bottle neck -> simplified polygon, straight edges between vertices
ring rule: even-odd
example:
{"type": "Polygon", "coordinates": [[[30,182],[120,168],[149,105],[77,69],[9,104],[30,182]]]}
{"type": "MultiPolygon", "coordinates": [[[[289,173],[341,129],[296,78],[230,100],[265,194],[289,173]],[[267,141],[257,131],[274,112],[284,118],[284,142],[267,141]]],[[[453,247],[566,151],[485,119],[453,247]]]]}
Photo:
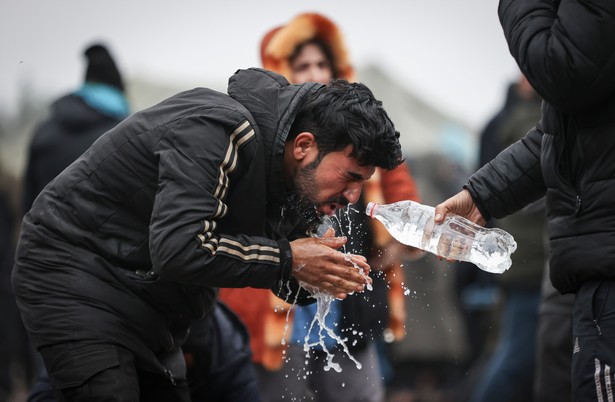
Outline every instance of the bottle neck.
{"type": "Polygon", "coordinates": [[[369,202],[367,205],[366,210],[367,215],[372,218],[375,216],[373,216],[376,210],[379,206],[381,204],[373,202],[369,202]]]}

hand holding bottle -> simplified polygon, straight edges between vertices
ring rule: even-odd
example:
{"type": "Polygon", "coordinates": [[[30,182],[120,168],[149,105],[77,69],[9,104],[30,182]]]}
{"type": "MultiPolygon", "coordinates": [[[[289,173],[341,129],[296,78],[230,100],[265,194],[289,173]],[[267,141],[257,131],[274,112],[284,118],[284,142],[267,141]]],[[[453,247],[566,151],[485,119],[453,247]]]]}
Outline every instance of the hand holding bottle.
{"type": "MultiPolygon", "coordinates": [[[[464,217],[469,220],[482,226],[486,225],[486,221],[476,206],[468,190],[465,189],[435,207],[435,215],[434,220],[436,224],[440,224],[444,222],[448,213],[452,213],[464,217]]],[[[455,258],[444,258],[448,261],[455,261],[455,258]]]]}
{"type": "Polygon", "coordinates": [[[465,189],[435,207],[435,215],[434,220],[436,224],[443,223],[448,213],[452,213],[463,217],[482,226],[486,225],[486,221],[478,209],[471,196],[468,190],[465,189]]]}
{"type": "Polygon", "coordinates": [[[405,244],[419,248],[448,259],[472,262],[480,268],[488,272],[501,273],[507,270],[512,264],[510,254],[516,250],[516,243],[511,235],[498,228],[486,228],[474,222],[485,223],[484,219],[469,195],[462,192],[439,205],[438,219],[434,220],[436,213],[433,207],[416,203],[412,201],[403,201],[391,204],[383,204],[369,203],[366,210],[368,215],[381,221],[394,238],[405,244]],[[474,221],[455,213],[460,212],[474,221]]]}

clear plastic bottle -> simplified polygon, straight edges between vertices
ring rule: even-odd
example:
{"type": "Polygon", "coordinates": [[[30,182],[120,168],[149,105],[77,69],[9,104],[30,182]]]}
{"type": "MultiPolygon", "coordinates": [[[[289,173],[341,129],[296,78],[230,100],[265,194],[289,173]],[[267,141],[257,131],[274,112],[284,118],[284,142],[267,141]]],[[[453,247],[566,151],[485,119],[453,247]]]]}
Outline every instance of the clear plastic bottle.
{"type": "Polygon", "coordinates": [[[389,204],[367,203],[366,214],[381,221],[392,236],[402,243],[427,251],[442,257],[473,263],[483,270],[492,273],[502,273],[508,269],[512,263],[510,256],[516,249],[517,245],[512,235],[498,228],[486,228],[476,224],[458,215],[448,214],[442,224],[436,225],[434,221],[435,208],[407,200],[389,204]]]}

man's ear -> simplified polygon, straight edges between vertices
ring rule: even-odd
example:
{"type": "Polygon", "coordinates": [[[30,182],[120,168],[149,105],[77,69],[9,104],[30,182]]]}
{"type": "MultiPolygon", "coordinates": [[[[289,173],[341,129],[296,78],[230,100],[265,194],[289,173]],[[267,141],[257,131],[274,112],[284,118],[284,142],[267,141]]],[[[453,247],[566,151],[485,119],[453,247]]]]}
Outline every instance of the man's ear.
{"type": "Polygon", "coordinates": [[[313,134],[309,132],[300,132],[295,138],[293,142],[293,155],[296,161],[301,161],[307,157],[315,152],[317,155],[317,145],[313,134]]]}

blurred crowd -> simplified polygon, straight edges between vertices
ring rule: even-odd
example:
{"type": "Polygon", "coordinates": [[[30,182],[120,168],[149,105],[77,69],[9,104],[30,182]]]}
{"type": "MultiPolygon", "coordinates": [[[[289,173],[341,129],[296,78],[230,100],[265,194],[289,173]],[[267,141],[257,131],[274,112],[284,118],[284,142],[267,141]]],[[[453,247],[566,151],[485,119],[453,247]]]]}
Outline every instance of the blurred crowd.
{"type": "MultiPolygon", "coordinates": [[[[508,218],[488,221],[490,226],[502,228],[511,233],[519,244],[511,269],[502,275],[489,274],[468,263],[443,261],[434,256],[401,246],[362,214],[366,201],[393,202],[408,198],[433,206],[459,191],[472,173],[520,138],[539,120],[541,100],[521,73],[518,80],[503,89],[502,107],[481,130],[479,156],[472,167],[463,164],[465,148],[456,146],[454,135],[442,136],[442,151],[419,155],[405,154],[406,161],[398,171],[379,171],[365,187],[362,200],[329,224],[339,233],[353,237],[351,252],[366,255],[373,269],[374,291],[335,304],[330,314],[331,323],[350,344],[350,353],[364,365],[360,370],[348,359],[341,372],[323,371],[323,347],[314,347],[307,356],[318,363],[308,368],[303,367],[305,330],[316,312],[283,303],[269,291],[250,289],[222,289],[219,296],[226,314],[239,317],[241,328],[249,339],[251,354],[247,355],[256,369],[257,386],[263,400],[311,400],[316,393],[338,395],[333,401],[353,400],[352,391],[373,395],[368,400],[394,402],[449,402],[530,401],[542,392],[537,381],[549,371],[548,358],[540,355],[549,340],[540,339],[541,318],[556,311],[544,305],[556,298],[559,325],[568,325],[572,296],[562,297],[549,285],[543,199],[508,218]],[[349,334],[361,333],[356,340],[349,334]]],[[[45,373],[40,359],[30,345],[13,298],[10,280],[15,244],[22,216],[45,185],[87,149],[98,137],[130,113],[124,80],[105,44],[89,44],[85,49],[85,72],[82,86],[52,103],[48,118],[37,127],[30,141],[26,168],[21,178],[0,169],[0,315],[5,321],[0,327],[0,401],[52,400],[37,376],[45,373]]],[[[352,50],[345,47],[342,31],[328,16],[304,13],[266,33],[262,42],[261,53],[264,67],[282,74],[292,83],[311,81],[326,83],[334,77],[358,81],[350,57],[352,50]]],[[[343,351],[330,344],[336,359],[342,359],[343,351]]],[[[566,337],[561,344],[572,346],[571,340],[566,337]]],[[[566,381],[559,384],[565,390],[570,387],[566,381]]]]}

